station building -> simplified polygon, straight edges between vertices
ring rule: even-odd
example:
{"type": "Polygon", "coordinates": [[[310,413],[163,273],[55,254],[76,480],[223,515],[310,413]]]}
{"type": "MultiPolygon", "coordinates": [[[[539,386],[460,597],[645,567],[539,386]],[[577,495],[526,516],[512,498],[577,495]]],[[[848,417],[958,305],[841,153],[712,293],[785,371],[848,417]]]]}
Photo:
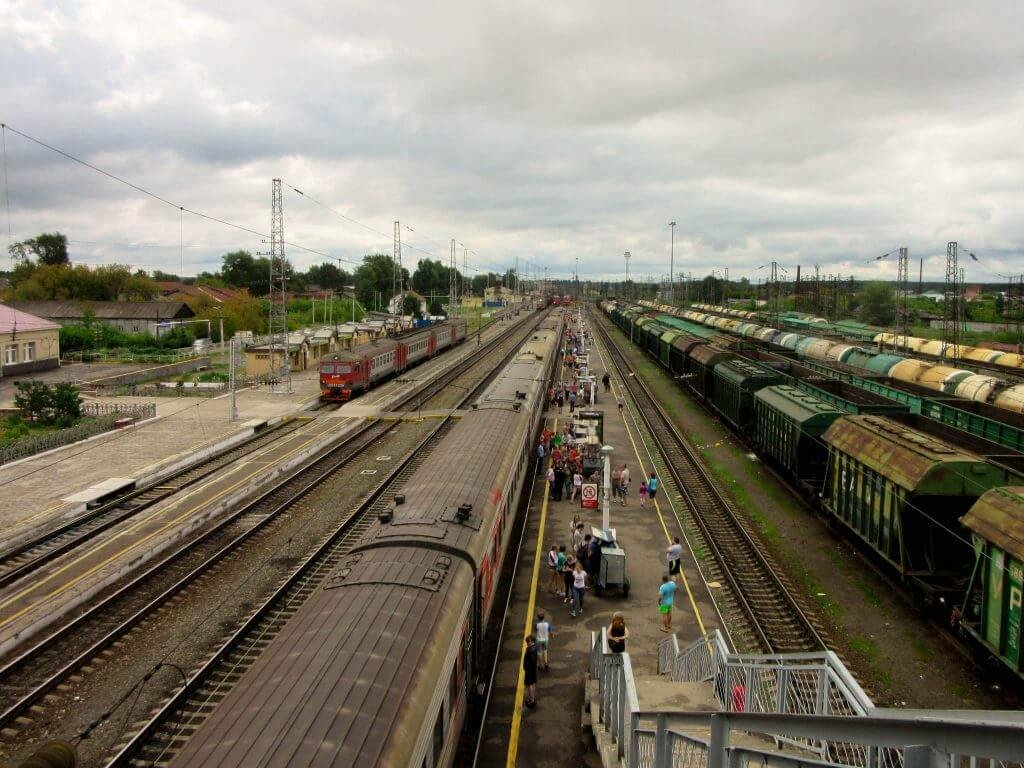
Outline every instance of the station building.
{"type": "Polygon", "coordinates": [[[7,305],[0,305],[0,376],[10,376],[51,369],[59,367],[60,361],[59,337],[60,325],[45,318],[38,317],[7,305]]]}
{"type": "Polygon", "coordinates": [[[186,303],[179,301],[156,301],[134,302],[104,301],[14,301],[6,305],[61,325],[82,325],[87,319],[117,328],[128,333],[147,333],[156,337],[169,321],[193,319],[196,315],[186,303]]]}

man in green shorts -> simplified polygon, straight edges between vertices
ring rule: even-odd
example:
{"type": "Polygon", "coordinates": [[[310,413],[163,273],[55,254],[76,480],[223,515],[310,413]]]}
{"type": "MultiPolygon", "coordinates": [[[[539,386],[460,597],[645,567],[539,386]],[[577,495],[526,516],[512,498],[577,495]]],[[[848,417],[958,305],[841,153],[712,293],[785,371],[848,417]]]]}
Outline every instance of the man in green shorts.
{"type": "Polygon", "coordinates": [[[662,579],[662,583],[659,589],[659,610],[662,616],[663,624],[660,630],[667,633],[671,631],[671,616],[674,603],[674,594],[676,590],[676,583],[667,575],[663,575],[662,579]]]}

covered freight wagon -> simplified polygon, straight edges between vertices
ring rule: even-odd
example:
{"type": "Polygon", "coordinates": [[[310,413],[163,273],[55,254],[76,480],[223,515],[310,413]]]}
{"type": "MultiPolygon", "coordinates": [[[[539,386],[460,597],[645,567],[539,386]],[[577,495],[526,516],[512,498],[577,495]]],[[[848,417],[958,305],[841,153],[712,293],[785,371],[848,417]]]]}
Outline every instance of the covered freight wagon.
{"type": "Polygon", "coordinates": [[[756,392],[764,387],[784,383],[784,377],[776,371],[748,360],[738,358],[726,361],[715,366],[713,392],[710,401],[713,408],[741,434],[747,433],[753,423],[753,399],[756,392]]]}
{"type": "Polygon", "coordinates": [[[828,512],[857,535],[900,574],[904,581],[934,601],[959,594],[970,566],[971,552],[957,532],[959,519],[984,491],[1007,483],[1013,473],[974,454],[888,418],[872,415],[847,416],[834,422],[823,436],[829,452],[823,503],[828,512]]]}
{"type": "Polygon", "coordinates": [[[1024,659],[1021,651],[1022,615],[1022,598],[1024,594],[1024,486],[994,488],[983,494],[962,519],[964,526],[971,531],[975,555],[975,564],[963,609],[961,626],[1017,675],[1024,673],[1024,659]]]}

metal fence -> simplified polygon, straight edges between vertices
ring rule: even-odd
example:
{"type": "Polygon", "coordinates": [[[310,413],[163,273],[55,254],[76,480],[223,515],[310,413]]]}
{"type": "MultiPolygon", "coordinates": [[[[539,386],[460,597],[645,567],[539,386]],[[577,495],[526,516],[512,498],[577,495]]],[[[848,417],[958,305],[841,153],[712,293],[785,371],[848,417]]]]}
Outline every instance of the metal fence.
{"type": "Polygon", "coordinates": [[[3,464],[76,442],[110,430],[115,422],[122,416],[118,413],[109,413],[71,427],[41,434],[26,436],[0,447],[0,464],[3,464]]]}
{"type": "Polygon", "coordinates": [[[86,401],[81,404],[82,415],[90,417],[96,417],[111,414],[117,414],[121,416],[130,416],[137,420],[142,420],[156,417],[156,403],[101,403],[93,401],[86,401]]]}
{"type": "Polygon", "coordinates": [[[640,710],[629,654],[610,654],[605,632],[592,633],[589,672],[600,690],[600,720],[593,725],[612,735],[624,768],[725,768],[754,765],[781,768],[887,768],[995,768],[1024,762],[1024,717],[1020,713],[878,710],[853,681],[853,688],[843,679],[850,676],[835,656],[827,653],[778,656],[745,656],[729,654],[720,636],[713,635],[681,651],[674,636],[658,645],[659,670],[677,680],[711,684],[722,712],[648,712],[640,710]],[[745,686],[741,699],[732,686],[740,682],[745,686]]]}

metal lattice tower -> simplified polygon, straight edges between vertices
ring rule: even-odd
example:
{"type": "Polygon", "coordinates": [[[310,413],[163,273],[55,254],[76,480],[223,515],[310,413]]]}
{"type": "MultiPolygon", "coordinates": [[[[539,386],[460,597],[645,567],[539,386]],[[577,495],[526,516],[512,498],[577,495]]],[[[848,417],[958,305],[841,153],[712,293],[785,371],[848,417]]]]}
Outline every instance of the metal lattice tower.
{"type": "Polygon", "coordinates": [[[395,314],[400,315],[403,313],[404,294],[404,285],[402,265],[402,253],[400,229],[400,223],[397,219],[394,224],[393,261],[393,286],[392,295],[398,297],[398,304],[395,314]]]}
{"type": "Polygon", "coordinates": [[[947,245],[946,269],[943,302],[943,328],[942,339],[947,347],[952,346],[953,350],[952,354],[954,359],[959,356],[960,340],[960,325],[959,318],[960,292],[959,288],[960,274],[958,262],[958,243],[951,240],[947,245]]]}
{"type": "Polygon", "coordinates": [[[908,296],[909,292],[908,247],[900,247],[898,259],[897,294],[897,319],[900,330],[900,340],[897,345],[903,349],[907,348],[909,333],[909,305],[908,296]]]}
{"type": "Polygon", "coordinates": [[[456,255],[456,241],[454,237],[451,241],[449,272],[449,316],[454,316],[456,304],[458,299],[457,293],[458,289],[457,282],[456,255]]]}
{"type": "Polygon", "coordinates": [[[289,394],[292,390],[290,358],[288,347],[287,304],[287,267],[284,251],[283,205],[282,184],[281,179],[275,178],[272,183],[271,241],[269,273],[269,315],[268,320],[270,373],[272,389],[278,392],[289,394]],[[277,350],[281,351],[281,365],[277,365],[277,350]]]}

